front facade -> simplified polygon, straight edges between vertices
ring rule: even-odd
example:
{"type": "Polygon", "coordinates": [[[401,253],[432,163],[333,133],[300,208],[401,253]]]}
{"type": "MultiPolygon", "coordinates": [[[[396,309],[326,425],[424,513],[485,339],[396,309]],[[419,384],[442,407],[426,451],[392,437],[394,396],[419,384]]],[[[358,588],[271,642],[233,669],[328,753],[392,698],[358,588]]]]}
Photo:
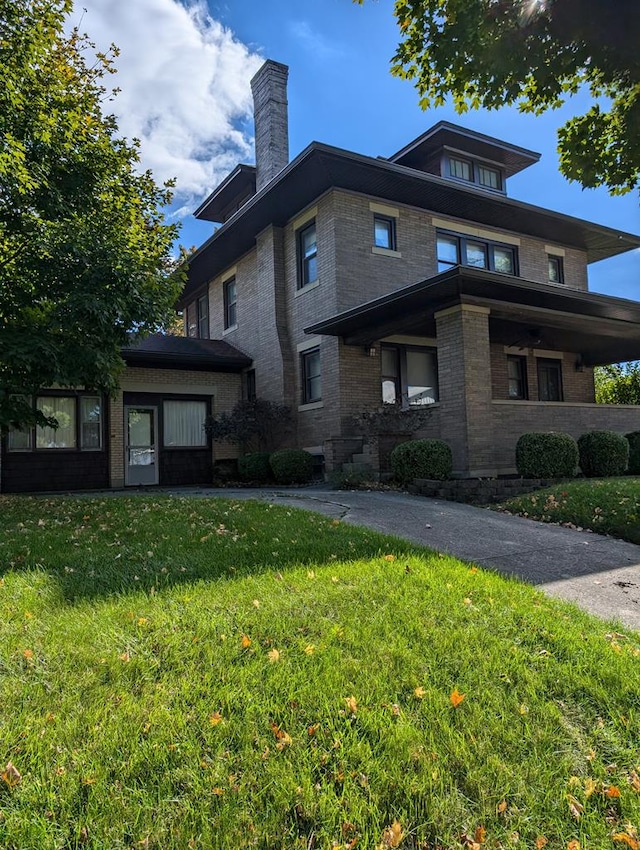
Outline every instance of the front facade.
{"type": "Polygon", "coordinates": [[[47,392],[33,403],[49,406],[62,424],[58,431],[8,435],[1,449],[0,490],[7,491],[211,483],[214,464],[235,457],[234,447],[209,443],[201,427],[206,416],[230,410],[238,399],[259,397],[287,404],[295,421],[292,443],[322,457],[327,472],[359,459],[384,472],[394,443],[415,435],[445,439],[453,450],[455,476],[491,476],[515,472],[515,443],[525,431],[565,431],[575,436],[599,427],[624,433],[640,429],[640,407],[595,405],[593,366],[640,358],[640,303],[588,293],[587,264],[640,246],[638,237],[512,200],[506,193],[509,177],[538,161],[537,153],[442,122],[390,158],[370,158],[314,142],[289,163],[285,66],[268,61],[252,81],[256,127],[256,166],[239,165],[202,204],[195,215],[220,225],[211,238],[191,257],[188,282],[181,298],[185,336],[155,338],[123,353],[127,364],[120,393],[110,401],[89,393],[47,392]],[[377,411],[399,413],[385,417],[384,435],[361,429],[362,416],[377,411]],[[402,410],[423,414],[408,429],[402,410]]]}

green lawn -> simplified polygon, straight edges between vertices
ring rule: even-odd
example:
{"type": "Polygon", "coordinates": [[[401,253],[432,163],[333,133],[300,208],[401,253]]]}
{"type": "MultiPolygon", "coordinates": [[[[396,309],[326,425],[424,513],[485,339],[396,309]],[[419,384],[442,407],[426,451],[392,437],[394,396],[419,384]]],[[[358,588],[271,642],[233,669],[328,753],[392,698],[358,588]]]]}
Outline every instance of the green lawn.
{"type": "Polygon", "coordinates": [[[512,499],[499,505],[498,510],[504,510],[534,519],[591,529],[596,532],[622,538],[640,544],[640,477],[635,477],[605,479],[587,479],[560,483],[552,487],[512,499]]]}
{"type": "Polygon", "coordinates": [[[407,848],[542,848],[617,848],[635,847],[640,818],[640,635],[610,626],[519,583],[425,550],[315,515],[256,503],[182,498],[0,498],[0,542],[4,566],[0,587],[0,843],[1,850],[188,850],[192,848],[407,848]]]}

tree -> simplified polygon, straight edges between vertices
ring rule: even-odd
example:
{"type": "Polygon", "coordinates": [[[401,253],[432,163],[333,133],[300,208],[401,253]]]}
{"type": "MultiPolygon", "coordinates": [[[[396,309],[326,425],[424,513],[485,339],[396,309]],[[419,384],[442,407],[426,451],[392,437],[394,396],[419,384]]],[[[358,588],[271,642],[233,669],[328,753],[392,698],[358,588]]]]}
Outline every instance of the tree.
{"type": "Polygon", "coordinates": [[[586,114],[571,119],[558,131],[561,172],[570,180],[578,181],[585,187],[606,186],[612,194],[622,194],[640,185],[640,13],[636,0],[547,0],[396,0],[395,12],[402,38],[392,62],[392,73],[415,82],[422,108],[441,105],[450,94],[458,112],[465,112],[469,107],[494,109],[516,103],[522,111],[537,114],[558,106],[581,88],[586,88],[595,100],[586,114]]]}
{"type": "Polygon", "coordinates": [[[84,387],[106,392],[114,391],[123,365],[119,350],[131,340],[159,329],[169,318],[183,275],[168,256],[178,230],[164,223],[162,208],[171,200],[169,186],[157,186],[149,172],[140,173],[138,144],[119,137],[115,118],[102,112],[110,97],[102,82],[113,70],[114,47],[108,55],[96,53],[93,44],[76,30],[66,36],[63,26],[72,9],[71,0],[0,0],[0,431],[46,421],[42,413],[33,414],[29,397],[45,386],[84,387]]]}
{"type": "Polygon", "coordinates": [[[640,361],[596,367],[595,372],[596,402],[606,404],[632,404],[640,405],[640,361]]]}

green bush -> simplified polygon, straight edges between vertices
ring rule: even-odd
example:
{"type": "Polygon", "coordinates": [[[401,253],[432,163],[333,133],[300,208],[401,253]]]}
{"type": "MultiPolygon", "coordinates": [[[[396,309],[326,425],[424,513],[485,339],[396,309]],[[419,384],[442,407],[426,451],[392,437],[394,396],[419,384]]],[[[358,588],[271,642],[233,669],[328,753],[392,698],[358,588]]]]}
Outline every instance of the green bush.
{"type": "Polygon", "coordinates": [[[623,436],[612,431],[596,430],[584,434],[578,439],[579,459],[580,467],[586,477],[606,477],[622,475],[626,471],[629,458],[629,441],[623,436]]]}
{"type": "Polygon", "coordinates": [[[444,480],[450,477],[452,469],[452,455],[450,447],[444,441],[433,439],[419,439],[406,441],[396,446],[391,453],[391,465],[395,478],[402,483],[406,484],[417,478],[444,480]]]}
{"type": "Polygon", "coordinates": [[[628,473],[634,475],[640,475],[640,431],[635,431],[625,435],[629,443],[630,448],[628,466],[628,473]]]}
{"type": "Polygon", "coordinates": [[[519,475],[525,478],[543,478],[570,477],[574,476],[578,465],[579,454],[576,442],[570,435],[561,432],[541,433],[532,432],[523,434],[519,439],[516,446],[516,467],[519,475]]]}
{"type": "Polygon", "coordinates": [[[269,460],[270,456],[270,452],[256,452],[243,455],[238,460],[238,471],[240,476],[243,480],[259,482],[265,482],[271,480],[273,476],[269,460]]]}
{"type": "Polygon", "coordinates": [[[301,449],[284,449],[272,453],[270,457],[270,465],[275,478],[278,483],[306,483],[312,478],[314,460],[313,455],[301,449]]]}

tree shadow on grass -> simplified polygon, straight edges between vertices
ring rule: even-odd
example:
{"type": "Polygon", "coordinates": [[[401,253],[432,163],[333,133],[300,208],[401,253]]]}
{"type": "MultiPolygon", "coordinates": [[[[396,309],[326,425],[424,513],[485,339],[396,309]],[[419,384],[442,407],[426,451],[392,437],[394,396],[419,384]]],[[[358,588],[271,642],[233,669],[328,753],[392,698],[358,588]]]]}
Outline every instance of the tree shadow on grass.
{"type": "Polygon", "coordinates": [[[140,592],[153,593],[180,584],[242,577],[266,571],[283,571],[292,566],[364,559],[384,553],[408,554],[419,549],[407,542],[306,511],[262,502],[163,496],[151,497],[46,497],[0,497],[0,545],[3,551],[0,574],[17,570],[40,570],[57,579],[63,598],[68,602],[140,592]]]}

